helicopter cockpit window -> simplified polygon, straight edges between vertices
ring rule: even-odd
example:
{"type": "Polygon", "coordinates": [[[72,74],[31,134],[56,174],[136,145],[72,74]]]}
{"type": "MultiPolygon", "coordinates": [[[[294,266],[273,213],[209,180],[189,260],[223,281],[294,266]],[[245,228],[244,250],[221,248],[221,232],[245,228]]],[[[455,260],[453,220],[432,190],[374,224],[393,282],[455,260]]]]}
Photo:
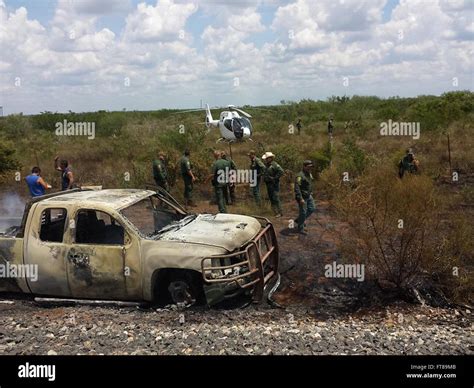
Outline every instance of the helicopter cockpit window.
{"type": "Polygon", "coordinates": [[[243,117],[241,118],[240,118],[242,125],[243,126],[244,126],[250,129],[252,128],[250,121],[247,118],[243,117]]]}
{"type": "Polygon", "coordinates": [[[232,121],[232,125],[234,134],[237,139],[241,139],[243,136],[243,129],[242,122],[240,118],[237,118],[232,121]]]}
{"type": "Polygon", "coordinates": [[[224,121],[224,125],[228,130],[232,131],[232,121],[231,119],[227,119],[225,120],[224,121]]]}

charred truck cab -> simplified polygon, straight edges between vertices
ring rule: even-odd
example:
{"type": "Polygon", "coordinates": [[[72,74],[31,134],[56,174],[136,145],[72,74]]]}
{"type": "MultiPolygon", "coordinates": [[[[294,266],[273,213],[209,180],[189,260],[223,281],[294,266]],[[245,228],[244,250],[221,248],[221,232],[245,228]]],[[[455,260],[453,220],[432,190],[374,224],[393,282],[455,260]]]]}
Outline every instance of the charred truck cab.
{"type": "Polygon", "coordinates": [[[19,278],[0,278],[0,290],[14,291],[56,298],[154,302],[158,304],[181,303],[188,305],[201,302],[210,306],[243,293],[248,295],[255,303],[263,300],[266,288],[278,281],[279,254],[277,240],[272,224],[265,218],[228,214],[190,214],[168,193],[157,188],[143,190],[133,189],[88,190],[77,189],[36,198],[28,202],[20,225],[9,225],[0,235],[0,265],[24,265],[37,267],[37,279],[19,278]]]}

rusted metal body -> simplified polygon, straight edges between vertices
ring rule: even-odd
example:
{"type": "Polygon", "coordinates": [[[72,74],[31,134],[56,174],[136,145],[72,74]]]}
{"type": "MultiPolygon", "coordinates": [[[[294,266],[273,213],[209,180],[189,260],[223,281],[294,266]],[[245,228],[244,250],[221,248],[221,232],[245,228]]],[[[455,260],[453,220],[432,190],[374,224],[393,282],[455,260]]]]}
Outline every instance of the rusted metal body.
{"type": "MultiPolygon", "coordinates": [[[[277,241],[272,224],[267,220],[262,218],[228,214],[190,214],[169,194],[152,190],[119,189],[113,190],[77,190],[39,197],[26,205],[21,224],[10,234],[0,234],[0,265],[32,265],[38,267],[38,279],[34,282],[27,278],[0,278],[0,290],[17,291],[48,297],[132,301],[154,301],[157,280],[162,270],[186,270],[200,275],[207,303],[211,305],[242,292],[250,294],[255,302],[262,300],[264,289],[277,275],[279,258],[277,241]],[[120,241],[103,240],[99,242],[81,241],[78,227],[85,212],[97,212],[105,215],[110,222],[105,228],[106,232],[120,230],[120,241]],[[152,233],[146,233],[140,224],[141,218],[152,217],[147,213],[135,214],[135,207],[145,203],[152,211],[154,220],[169,217],[170,223],[152,233]],[[45,238],[42,228],[48,222],[55,227],[59,225],[60,230],[53,233],[56,238],[45,238]]],[[[103,225],[105,221],[100,219],[99,225],[103,225]]]]}

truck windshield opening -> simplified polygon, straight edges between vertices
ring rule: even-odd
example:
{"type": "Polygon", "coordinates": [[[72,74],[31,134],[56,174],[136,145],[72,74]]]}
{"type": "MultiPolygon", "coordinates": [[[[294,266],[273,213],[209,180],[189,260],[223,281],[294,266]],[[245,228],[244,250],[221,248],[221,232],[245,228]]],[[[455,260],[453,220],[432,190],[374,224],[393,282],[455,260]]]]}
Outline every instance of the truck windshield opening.
{"type": "Polygon", "coordinates": [[[172,207],[163,201],[156,195],[152,195],[126,208],[121,211],[122,215],[128,219],[139,231],[144,236],[149,238],[165,227],[176,221],[181,220],[184,216],[180,214],[172,207]]]}

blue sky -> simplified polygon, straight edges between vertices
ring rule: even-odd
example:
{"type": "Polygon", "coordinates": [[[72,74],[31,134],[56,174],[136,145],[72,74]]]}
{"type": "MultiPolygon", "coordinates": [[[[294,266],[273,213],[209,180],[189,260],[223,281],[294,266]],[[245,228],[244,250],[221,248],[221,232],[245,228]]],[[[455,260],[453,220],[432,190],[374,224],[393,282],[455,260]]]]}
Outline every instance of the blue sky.
{"type": "Polygon", "coordinates": [[[474,29],[472,0],[243,0],[236,2],[213,0],[101,0],[0,0],[0,102],[5,114],[22,112],[35,113],[46,110],[57,111],[180,108],[197,106],[202,98],[212,105],[277,104],[281,100],[324,99],[332,95],[368,94],[381,96],[431,94],[439,94],[449,90],[472,89],[474,85],[472,66],[474,29]]]}

